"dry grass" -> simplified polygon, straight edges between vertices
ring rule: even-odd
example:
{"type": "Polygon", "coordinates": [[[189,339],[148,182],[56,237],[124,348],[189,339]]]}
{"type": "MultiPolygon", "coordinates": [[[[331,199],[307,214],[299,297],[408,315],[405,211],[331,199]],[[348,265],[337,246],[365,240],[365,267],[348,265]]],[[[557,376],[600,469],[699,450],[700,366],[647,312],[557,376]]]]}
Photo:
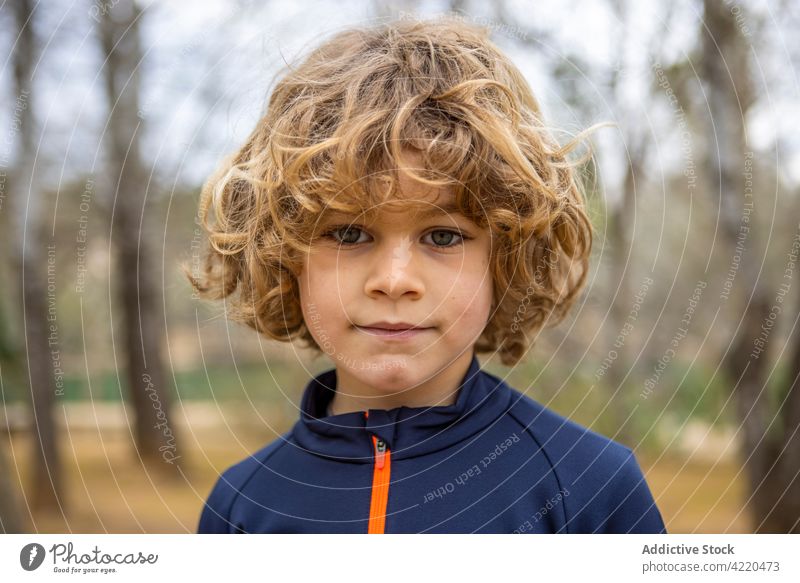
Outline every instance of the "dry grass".
{"type": "Polygon", "coordinates": [[[688,461],[684,458],[664,456],[658,459],[637,454],[648,483],[666,524],[668,533],[752,533],[751,517],[744,504],[747,499],[744,474],[738,464],[732,461],[688,461]]]}

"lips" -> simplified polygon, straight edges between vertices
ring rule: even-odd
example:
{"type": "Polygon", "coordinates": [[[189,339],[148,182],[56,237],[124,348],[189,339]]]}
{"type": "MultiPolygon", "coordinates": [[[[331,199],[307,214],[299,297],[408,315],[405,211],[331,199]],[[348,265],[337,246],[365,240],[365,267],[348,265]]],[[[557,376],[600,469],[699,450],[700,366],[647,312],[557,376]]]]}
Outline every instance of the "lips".
{"type": "Polygon", "coordinates": [[[379,329],[383,330],[398,331],[413,329],[426,329],[426,327],[418,326],[414,324],[403,322],[389,323],[391,322],[381,321],[357,327],[364,328],[379,329]]]}
{"type": "Polygon", "coordinates": [[[431,327],[421,327],[410,323],[398,322],[394,323],[384,322],[378,322],[365,326],[355,325],[358,330],[372,336],[399,340],[413,338],[426,332],[432,329],[431,327]]]}

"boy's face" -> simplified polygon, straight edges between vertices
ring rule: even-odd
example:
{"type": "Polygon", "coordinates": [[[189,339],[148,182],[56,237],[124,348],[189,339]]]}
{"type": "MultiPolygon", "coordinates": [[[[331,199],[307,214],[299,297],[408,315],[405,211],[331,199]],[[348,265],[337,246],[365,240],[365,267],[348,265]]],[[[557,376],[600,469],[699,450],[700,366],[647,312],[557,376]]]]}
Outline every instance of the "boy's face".
{"type": "Polygon", "coordinates": [[[488,230],[479,227],[455,211],[444,211],[455,199],[448,189],[434,189],[400,175],[401,198],[371,210],[371,216],[351,216],[335,212],[325,213],[316,228],[311,254],[305,258],[299,282],[302,309],[307,326],[318,344],[334,361],[340,386],[355,391],[392,395],[423,383],[459,362],[466,367],[473,354],[473,347],[487,324],[492,304],[492,277],[489,269],[490,237],[488,230]],[[387,323],[403,323],[419,328],[407,332],[378,329],[387,323]]]}

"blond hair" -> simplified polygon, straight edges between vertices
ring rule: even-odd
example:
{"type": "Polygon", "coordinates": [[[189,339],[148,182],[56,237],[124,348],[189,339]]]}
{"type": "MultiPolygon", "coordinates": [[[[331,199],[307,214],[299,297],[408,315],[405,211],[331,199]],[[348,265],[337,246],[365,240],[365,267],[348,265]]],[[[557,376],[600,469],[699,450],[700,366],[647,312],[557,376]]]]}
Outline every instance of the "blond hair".
{"type": "Polygon", "coordinates": [[[491,268],[495,301],[490,319],[475,347],[477,352],[499,352],[503,364],[515,365],[532,345],[537,331],[562,319],[585,283],[593,234],[577,179],[576,163],[566,160],[581,136],[560,147],[542,122],[540,108],[520,71],[488,38],[488,31],[459,21],[403,21],[342,31],[314,50],[296,68],[290,68],[275,86],[265,113],[241,149],[228,158],[202,188],[199,217],[209,239],[198,274],[182,267],[199,297],[211,299],[227,298],[229,316],[274,339],[289,341],[298,337],[320,352],[302,316],[297,278],[321,212],[328,209],[358,214],[394,196],[402,148],[418,152],[424,165],[420,172],[405,171],[426,184],[451,187],[462,214],[492,233],[491,268]]]}

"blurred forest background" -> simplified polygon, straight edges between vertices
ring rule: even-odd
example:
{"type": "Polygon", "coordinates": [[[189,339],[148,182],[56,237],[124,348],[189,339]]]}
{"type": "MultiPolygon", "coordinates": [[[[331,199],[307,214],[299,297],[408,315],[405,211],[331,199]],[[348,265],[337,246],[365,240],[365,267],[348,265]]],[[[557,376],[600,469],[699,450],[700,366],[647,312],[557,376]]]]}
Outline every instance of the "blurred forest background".
{"type": "Polygon", "coordinates": [[[294,345],[279,344],[225,320],[223,306],[196,301],[177,264],[197,265],[202,234],[196,222],[199,189],[222,156],[233,151],[253,127],[262,111],[275,73],[327,36],[346,26],[395,18],[459,18],[485,26],[525,74],[561,140],[598,121],[617,124],[594,133],[595,161],[585,167],[591,212],[598,234],[588,288],[568,320],[542,334],[525,364],[510,368],[483,357],[484,367],[547,406],[635,449],[670,532],[800,532],[800,309],[800,139],[799,6],[793,1],[648,0],[353,2],[58,0],[13,0],[0,6],[1,103],[0,120],[0,532],[194,532],[205,497],[221,471],[292,427],[306,381],[332,364],[294,345]]]}

